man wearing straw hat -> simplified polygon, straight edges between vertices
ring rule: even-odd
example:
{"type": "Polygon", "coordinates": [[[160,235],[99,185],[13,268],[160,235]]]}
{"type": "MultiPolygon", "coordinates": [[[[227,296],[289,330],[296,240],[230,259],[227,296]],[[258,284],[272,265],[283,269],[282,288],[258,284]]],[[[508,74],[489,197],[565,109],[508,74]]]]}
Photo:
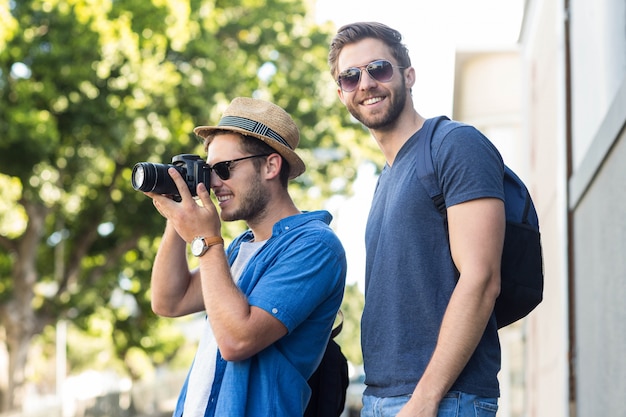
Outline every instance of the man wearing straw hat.
{"type": "Polygon", "coordinates": [[[298,129],[291,117],[281,108],[265,101],[247,98],[236,98],[229,105],[217,126],[200,126],[193,131],[204,139],[211,184],[200,183],[197,188],[198,203],[192,196],[184,180],[175,169],[168,170],[180,193],[181,201],[176,202],[165,196],[149,193],[157,209],[168,221],[154,264],[152,279],[152,305],[155,313],[173,318],[205,310],[207,318],[194,361],[183,387],[174,413],[175,417],[299,416],[303,415],[310,393],[307,380],[314,372],[326,347],[334,320],[341,303],[345,284],[346,262],[343,247],[329,226],[332,217],[327,211],[302,212],[295,206],[288,192],[287,182],[305,171],[304,163],[294,151],[300,141],[298,129]],[[238,237],[224,250],[220,218],[225,221],[244,220],[250,228],[238,237]],[[186,249],[188,242],[200,266],[189,270],[186,249]],[[210,198],[209,188],[213,190],[220,212],[210,198]]]}

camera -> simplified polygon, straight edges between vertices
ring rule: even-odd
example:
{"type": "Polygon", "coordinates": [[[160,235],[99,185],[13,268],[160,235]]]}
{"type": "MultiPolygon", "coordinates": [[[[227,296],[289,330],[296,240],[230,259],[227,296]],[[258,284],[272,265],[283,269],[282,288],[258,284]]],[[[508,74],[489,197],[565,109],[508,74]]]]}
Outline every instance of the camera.
{"type": "Polygon", "coordinates": [[[197,197],[196,188],[199,183],[204,183],[208,186],[210,182],[210,169],[206,163],[199,155],[189,154],[182,154],[172,157],[172,164],[159,164],[147,162],[139,162],[133,167],[131,179],[132,185],[135,190],[154,193],[171,196],[175,199],[180,200],[180,196],[177,187],[173,180],[167,172],[170,167],[175,168],[181,175],[186,182],[192,196],[197,197]]]}

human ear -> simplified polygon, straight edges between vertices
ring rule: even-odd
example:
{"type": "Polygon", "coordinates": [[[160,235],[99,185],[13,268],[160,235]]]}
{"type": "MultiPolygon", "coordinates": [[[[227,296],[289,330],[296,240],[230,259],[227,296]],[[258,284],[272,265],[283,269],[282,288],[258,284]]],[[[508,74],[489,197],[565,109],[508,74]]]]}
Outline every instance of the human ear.
{"type": "Polygon", "coordinates": [[[413,67],[409,67],[405,69],[404,74],[406,87],[410,89],[411,88],[413,87],[416,81],[416,77],[415,70],[413,67]]]}
{"type": "Polygon", "coordinates": [[[264,168],[264,173],[266,178],[270,179],[279,176],[281,169],[283,161],[282,157],[277,153],[273,153],[266,157],[266,162],[264,168]]]}

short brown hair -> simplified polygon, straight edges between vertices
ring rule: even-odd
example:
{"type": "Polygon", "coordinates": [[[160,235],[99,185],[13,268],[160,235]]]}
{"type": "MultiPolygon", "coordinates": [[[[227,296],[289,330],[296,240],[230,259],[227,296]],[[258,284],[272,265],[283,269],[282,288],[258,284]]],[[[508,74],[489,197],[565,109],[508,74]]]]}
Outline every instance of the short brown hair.
{"type": "Polygon", "coordinates": [[[337,79],[338,73],[337,62],[339,54],[344,46],[368,38],[378,39],[384,42],[390,49],[399,66],[406,67],[410,67],[411,63],[407,47],[402,42],[402,36],[400,32],[384,24],[376,22],[357,22],[340,27],[331,42],[328,57],[328,62],[333,79],[337,79]]]}

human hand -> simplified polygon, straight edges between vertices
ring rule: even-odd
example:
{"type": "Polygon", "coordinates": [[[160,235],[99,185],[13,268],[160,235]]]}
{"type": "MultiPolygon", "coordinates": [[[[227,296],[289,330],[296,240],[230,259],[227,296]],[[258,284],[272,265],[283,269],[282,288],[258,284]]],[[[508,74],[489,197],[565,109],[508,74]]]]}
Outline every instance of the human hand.
{"type": "Polygon", "coordinates": [[[197,187],[197,191],[198,201],[192,196],[187,185],[179,172],[173,168],[169,168],[168,173],[176,185],[180,196],[180,201],[174,201],[170,197],[149,192],[144,193],[152,199],[155,206],[159,213],[169,221],[183,240],[190,243],[194,237],[199,236],[209,237],[216,236],[221,236],[221,224],[218,212],[213,202],[210,197],[210,193],[205,184],[199,183],[197,187]]]}
{"type": "Polygon", "coordinates": [[[413,396],[404,406],[395,417],[436,417],[438,413],[438,406],[429,402],[420,402],[415,399],[413,396]]]}

